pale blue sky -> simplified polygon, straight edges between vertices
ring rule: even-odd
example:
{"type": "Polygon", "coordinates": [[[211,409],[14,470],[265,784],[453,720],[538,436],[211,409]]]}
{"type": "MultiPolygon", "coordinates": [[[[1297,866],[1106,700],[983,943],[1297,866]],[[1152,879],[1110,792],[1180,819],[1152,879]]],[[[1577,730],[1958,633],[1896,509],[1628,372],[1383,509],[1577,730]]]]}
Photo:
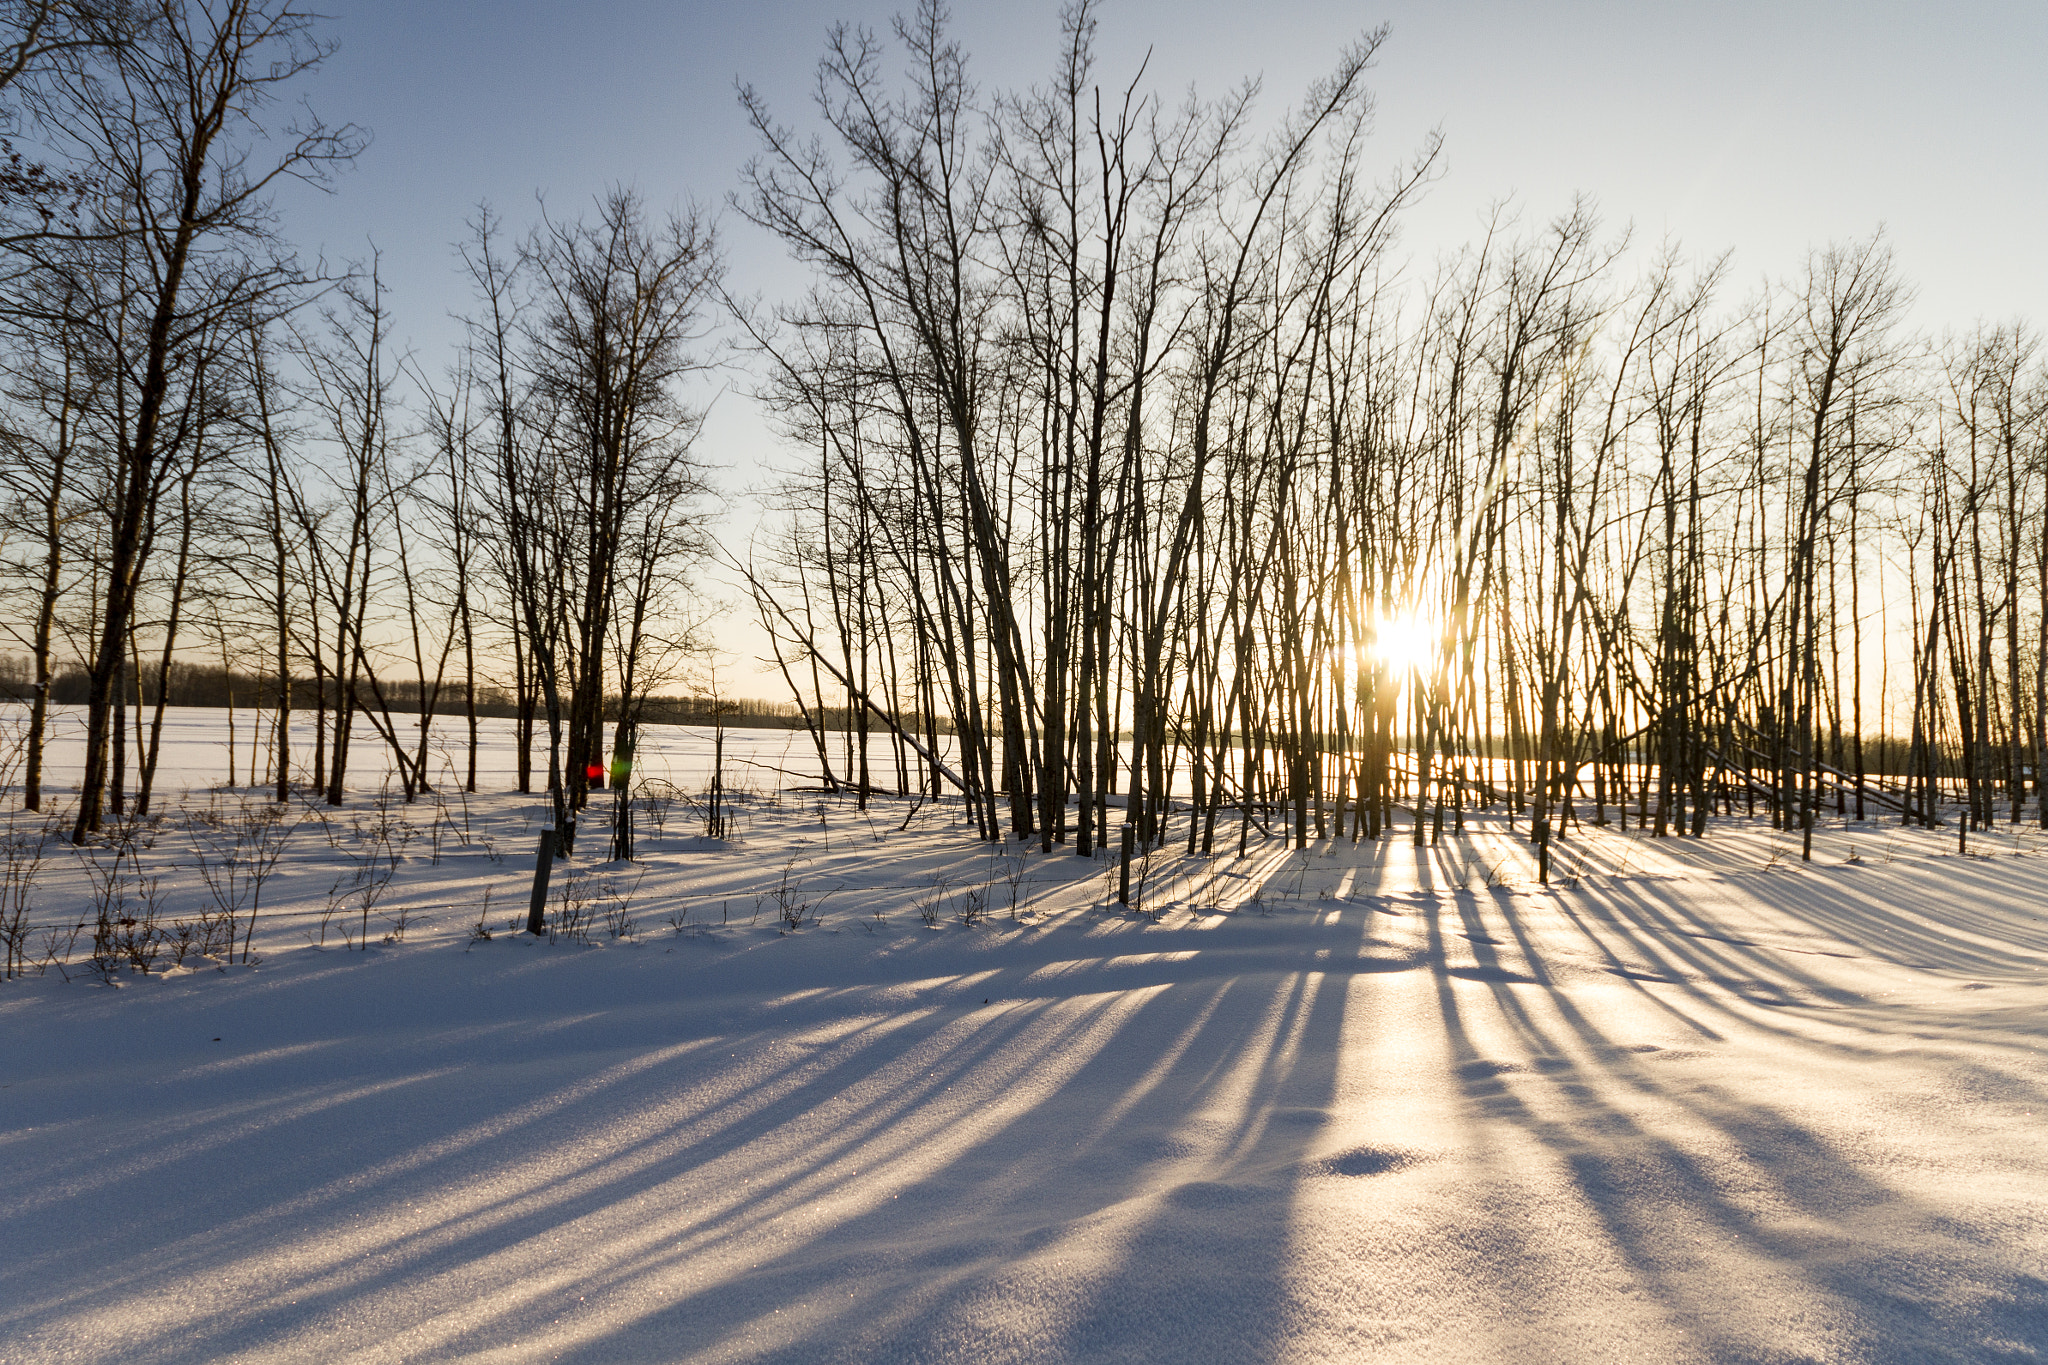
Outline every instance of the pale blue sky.
{"type": "MultiPolygon", "coordinates": [[[[1904,268],[1922,291],[1917,320],[1929,329],[2022,312],[2048,323],[2048,269],[2039,246],[2048,217],[2048,4],[1976,3],[1943,8],[1895,3],[1320,3],[1286,0],[1261,5],[1113,0],[1101,10],[1105,77],[1125,72],[1149,43],[1161,85],[1218,91],[1246,73],[1265,77],[1267,110],[1278,111],[1356,33],[1385,19],[1394,29],[1377,73],[1384,155],[1390,162],[1434,125],[1445,131],[1448,175],[1410,221],[1407,246],[1424,257],[1469,235],[1482,206],[1510,190],[1541,217],[1582,189],[1649,238],[1670,231],[1701,252],[1735,247],[1738,274],[1791,274],[1809,246],[1888,224],[1904,268]]],[[[515,224],[529,217],[536,189],[570,212],[611,181],[634,181],[656,202],[722,199],[749,147],[732,95],[735,77],[750,80],[798,115],[826,25],[840,17],[882,26],[899,6],[875,0],[777,0],[731,5],[622,0],[583,4],[342,1],[329,28],[342,47],[310,92],[322,114],[371,126],[377,140],[329,200],[290,203],[290,228],[309,245],[348,255],[370,234],[384,247],[400,316],[424,345],[445,335],[434,319],[460,297],[447,247],[476,199],[489,196],[515,224]]],[[[1055,4],[960,5],[956,22],[985,86],[1030,82],[1049,68],[1057,36],[1055,4]]],[[[773,250],[733,233],[738,282],[772,291],[787,282],[773,250]]]]}

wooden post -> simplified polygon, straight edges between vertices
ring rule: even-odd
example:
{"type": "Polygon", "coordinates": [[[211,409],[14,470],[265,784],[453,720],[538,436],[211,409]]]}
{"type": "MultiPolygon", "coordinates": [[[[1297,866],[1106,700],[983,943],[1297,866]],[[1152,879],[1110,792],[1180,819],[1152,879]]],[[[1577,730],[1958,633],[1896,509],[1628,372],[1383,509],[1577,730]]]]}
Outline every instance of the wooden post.
{"type": "Polygon", "coordinates": [[[611,783],[615,794],[611,856],[617,860],[631,860],[634,855],[630,780],[635,736],[631,725],[621,722],[616,752],[610,770],[611,783]]]}
{"type": "Polygon", "coordinates": [[[555,830],[551,825],[541,829],[538,843],[527,927],[528,932],[538,936],[544,933],[544,913],[552,863],[556,854],[555,830]]]}
{"type": "Polygon", "coordinates": [[[1130,901],[1130,871],[1136,831],[1135,827],[1128,818],[1122,825],[1119,888],[1118,900],[1120,904],[1128,905],[1130,901]]]}

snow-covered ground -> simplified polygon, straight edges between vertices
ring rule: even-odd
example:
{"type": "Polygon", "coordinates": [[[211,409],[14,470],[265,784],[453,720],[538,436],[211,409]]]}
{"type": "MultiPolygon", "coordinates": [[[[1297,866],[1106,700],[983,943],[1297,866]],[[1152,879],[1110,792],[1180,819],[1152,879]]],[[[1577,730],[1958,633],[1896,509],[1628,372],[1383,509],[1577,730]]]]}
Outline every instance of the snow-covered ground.
{"type": "MultiPolygon", "coordinates": [[[[255,927],[255,966],[201,959],[104,984],[81,961],[0,988],[0,1361],[1280,1361],[2025,1361],[2048,1355],[2048,837],[2034,828],[1954,851],[1953,835],[1830,823],[1810,865],[1765,825],[1719,825],[1705,842],[1590,831],[1562,847],[1555,884],[1538,888],[1523,846],[1492,820],[1438,846],[1260,843],[1246,860],[1154,858],[1138,916],[1113,905],[1112,864],[971,842],[954,806],[878,801],[872,810],[750,779],[735,838],[713,842],[685,802],[643,823],[639,863],[604,865],[598,830],[554,874],[555,906],[587,909],[587,942],[509,932],[525,905],[541,802],[497,793],[404,805],[366,790],[339,812],[300,808],[255,927]]],[[[226,766],[218,713],[184,713],[164,815],[136,856],[168,922],[208,907],[200,857],[219,865],[261,793],[207,790],[226,766]]],[[[52,840],[37,875],[35,919],[49,925],[92,915],[95,863],[52,840]]],[[[800,772],[801,731],[733,736],[736,761],[800,772]]],[[[701,785],[700,734],[660,740],[642,764],[701,785]]]]}

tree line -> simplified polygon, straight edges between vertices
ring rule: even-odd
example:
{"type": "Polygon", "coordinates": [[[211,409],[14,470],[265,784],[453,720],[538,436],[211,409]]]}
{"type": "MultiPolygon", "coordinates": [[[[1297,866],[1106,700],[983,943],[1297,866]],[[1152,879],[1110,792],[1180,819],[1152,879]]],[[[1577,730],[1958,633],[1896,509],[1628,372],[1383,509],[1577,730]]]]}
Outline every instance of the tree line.
{"type": "MultiPolygon", "coordinates": [[[[189,656],[176,660],[165,674],[144,673],[139,694],[143,705],[153,707],[160,693],[168,706],[230,709],[254,709],[277,694],[276,676],[193,661],[189,656]]],[[[633,702],[644,723],[702,727],[719,723],[754,728],[801,728],[803,722],[796,704],[787,698],[719,697],[697,694],[665,694],[639,696],[633,702]]],[[[26,655],[0,653],[0,699],[28,704],[35,695],[35,668],[26,655]]],[[[517,719],[520,703],[513,689],[479,675],[474,705],[480,718],[517,719]]],[[[57,705],[83,705],[88,697],[89,676],[81,665],[74,661],[58,663],[49,687],[50,700],[57,705]]],[[[393,712],[416,715],[431,700],[447,715],[449,708],[408,678],[394,677],[379,685],[393,712]]],[[[303,670],[291,679],[292,695],[299,710],[311,710],[316,682],[303,670]]],[[[842,707],[828,709],[823,718],[827,729],[841,732],[853,722],[848,712],[842,707]]],[[[606,695],[605,720],[615,722],[620,718],[619,698],[606,695]]],[[[447,684],[459,695],[452,707],[463,710],[460,679],[447,684]]],[[[329,679],[327,706],[333,707],[337,690],[329,679]]]]}
{"type": "Polygon", "coordinates": [[[711,490],[695,442],[702,415],[683,400],[722,275],[721,248],[702,213],[656,214],[622,188],[572,220],[547,215],[519,234],[480,208],[459,249],[476,301],[459,354],[437,369],[395,349],[378,256],[336,273],[296,258],[273,206],[283,181],[326,182],[363,149],[364,134],[292,108],[293,88],[331,53],[314,17],[280,0],[12,0],[0,70],[11,168],[0,185],[0,346],[6,350],[0,433],[6,643],[28,661],[23,803],[44,806],[49,709],[65,674],[82,675],[87,741],[73,839],[151,810],[165,707],[195,666],[258,678],[272,719],[264,779],[283,801],[296,783],[343,803],[359,720],[368,722],[410,800],[442,778],[428,747],[437,712],[466,721],[465,785],[475,789],[479,714],[500,691],[516,716],[519,790],[546,783],[565,847],[592,787],[629,756],[635,720],[698,646],[703,622],[688,577],[703,556],[711,490]],[[312,712],[312,753],[295,752],[284,716],[312,712]]]}
{"type": "Polygon", "coordinates": [[[2041,779],[2048,718],[2048,383],[2036,334],[2020,321],[1930,341],[1910,326],[1911,290],[1881,235],[1818,248],[1793,279],[1742,285],[1728,258],[1635,241],[1582,201],[1544,222],[1503,204],[1466,244],[1423,259],[1400,241],[1403,212],[1440,174],[1438,139],[1391,157],[1374,149],[1371,74],[1387,33],[1367,32],[1283,114],[1265,114],[1254,82],[1215,98],[1162,96],[1147,69],[1102,73],[1092,3],[1069,5],[1050,77],[1026,91],[983,91],[933,0],[882,33],[835,27],[803,122],[741,89],[755,144],[729,212],[786,245],[809,287],[779,304],[731,296],[710,216],[653,213],[631,189],[517,231],[480,207],[458,246],[472,295],[463,344],[444,365],[397,351],[378,257],[334,274],[293,256],[271,200],[283,180],[326,181],[363,149],[360,130],[275,114],[329,51],[314,19],[275,0],[8,0],[0,59],[0,347],[0,580],[8,647],[29,661],[25,802],[42,806],[48,711],[66,674],[83,679],[87,754],[73,837],[150,810],[164,706],[193,667],[258,679],[273,723],[264,781],[343,802],[363,721],[411,798],[440,780],[427,739],[435,715],[461,718],[473,788],[479,716],[502,698],[516,720],[519,790],[547,790],[563,837],[707,637],[692,575],[710,554],[711,485],[688,392],[721,328],[747,353],[762,410],[789,452],[753,546],[729,552],[829,786],[959,795],[981,835],[1097,848],[1254,837],[1432,839],[1488,807],[1543,842],[1584,821],[1696,836],[1739,810],[1807,838],[1823,810],[1970,830],[2047,814],[2041,779]],[[311,753],[275,718],[312,711],[311,753]]]}
{"type": "Polygon", "coordinates": [[[735,208],[785,242],[812,282],[802,299],[743,316],[769,408],[798,459],[778,491],[778,516],[743,568],[787,679],[813,706],[841,698],[896,747],[896,773],[871,772],[863,750],[840,781],[959,791],[984,837],[1022,836],[1087,855],[1111,837],[1211,851],[1226,813],[1248,837],[1433,839],[1488,807],[1545,844],[1581,821],[1704,836],[1716,815],[1761,813],[1806,841],[1822,811],[1971,829],[2048,814],[2042,795],[2048,637],[2048,376],[2035,332],[2021,321],[1930,342],[1909,328],[1910,290],[1881,234],[1816,249],[1795,279],[1741,287],[1727,258],[1632,241],[1583,200],[1547,222],[1498,207],[1472,242],[1420,266],[1395,255],[1401,211],[1437,174],[1438,139],[1395,158],[1370,151],[1370,71],[1387,35],[1368,33],[1278,121],[1255,123],[1251,85],[1216,100],[1164,98],[1138,72],[1100,74],[1092,4],[1065,11],[1061,57],[1043,86],[983,95],[939,5],[926,3],[885,37],[843,26],[828,41],[808,122],[787,124],[751,89],[742,96],[759,145],[735,208]],[[906,718],[941,714],[958,727],[952,758],[906,718]]]}

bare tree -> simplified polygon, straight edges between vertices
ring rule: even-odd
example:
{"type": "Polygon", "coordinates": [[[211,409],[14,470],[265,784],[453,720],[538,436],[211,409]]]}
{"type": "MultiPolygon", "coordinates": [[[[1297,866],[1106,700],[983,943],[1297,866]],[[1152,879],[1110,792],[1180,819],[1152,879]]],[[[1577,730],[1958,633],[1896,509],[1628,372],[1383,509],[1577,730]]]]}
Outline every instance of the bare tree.
{"type": "MultiPolygon", "coordinates": [[[[537,397],[554,416],[539,464],[515,472],[529,505],[552,504],[571,540],[553,567],[571,573],[560,599],[567,625],[566,815],[583,807],[590,787],[604,783],[603,714],[609,652],[618,631],[622,589],[633,572],[635,527],[643,537],[641,550],[658,562],[695,547],[675,509],[694,503],[707,491],[693,445],[701,416],[682,402],[678,386],[700,366],[692,348],[705,331],[704,313],[722,268],[709,224],[694,213],[651,225],[635,193],[618,189],[599,201],[594,221],[543,224],[522,256],[536,298],[527,315],[527,371],[537,397]]],[[[644,638],[644,621],[625,626],[635,645],[644,638]]]]}
{"type": "MultiPolygon", "coordinates": [[[[328,50],[314,35],[311,17],[276,0],[154,1],[134,8],[135,36],[107,54],[107,78],[80,70],[58,74],[39,99],[40,126],[92,181],[94,220],[122,234],[114,243],[84,248],[100,265],[88,278],[107,285],[97,305],[130,402],[121,402],[104,584],[91,659],[84,778],[73,838],[80,843],[98,829],[103,815],[115,701],[144,555],[144,531],[162,482],[162,429],[181,358],[194,339],[226,318],[284,306],[303,278],[287,259],[268,253],[268,193],[282,177],[317,179],[356,151],[362,141],[352,128],[330,129],[314,120],[266,137],[255,119],[274,94],[318,64],[328,50]]],[[[85,274],[70,255],[57,255],[47,267],[77,279],[85,274]]]]}
{"type": "Polygon", "coordinates": [[[59,601],[65,586],[73,521],[90,514],[76,486],[81,449],[100,437],[101,395],[109,376],[104,358],[91,350],[79,311],[84,301],[63,279],[41,280],[48,293],[30,310],[12,340],[13,380],[6,395],[11,418],[0,429],[0,486],[6,489],[14,514],[7,517],[10,544],[34,545],[36,562],[9,562],[9,576],[32,586],[22,619],[29,621],[25,640],[10,623],[8,634],[27,647],[32,669],[32,696],[25,748],[23,803],[27,810],[41,810],[59,601]]]}

